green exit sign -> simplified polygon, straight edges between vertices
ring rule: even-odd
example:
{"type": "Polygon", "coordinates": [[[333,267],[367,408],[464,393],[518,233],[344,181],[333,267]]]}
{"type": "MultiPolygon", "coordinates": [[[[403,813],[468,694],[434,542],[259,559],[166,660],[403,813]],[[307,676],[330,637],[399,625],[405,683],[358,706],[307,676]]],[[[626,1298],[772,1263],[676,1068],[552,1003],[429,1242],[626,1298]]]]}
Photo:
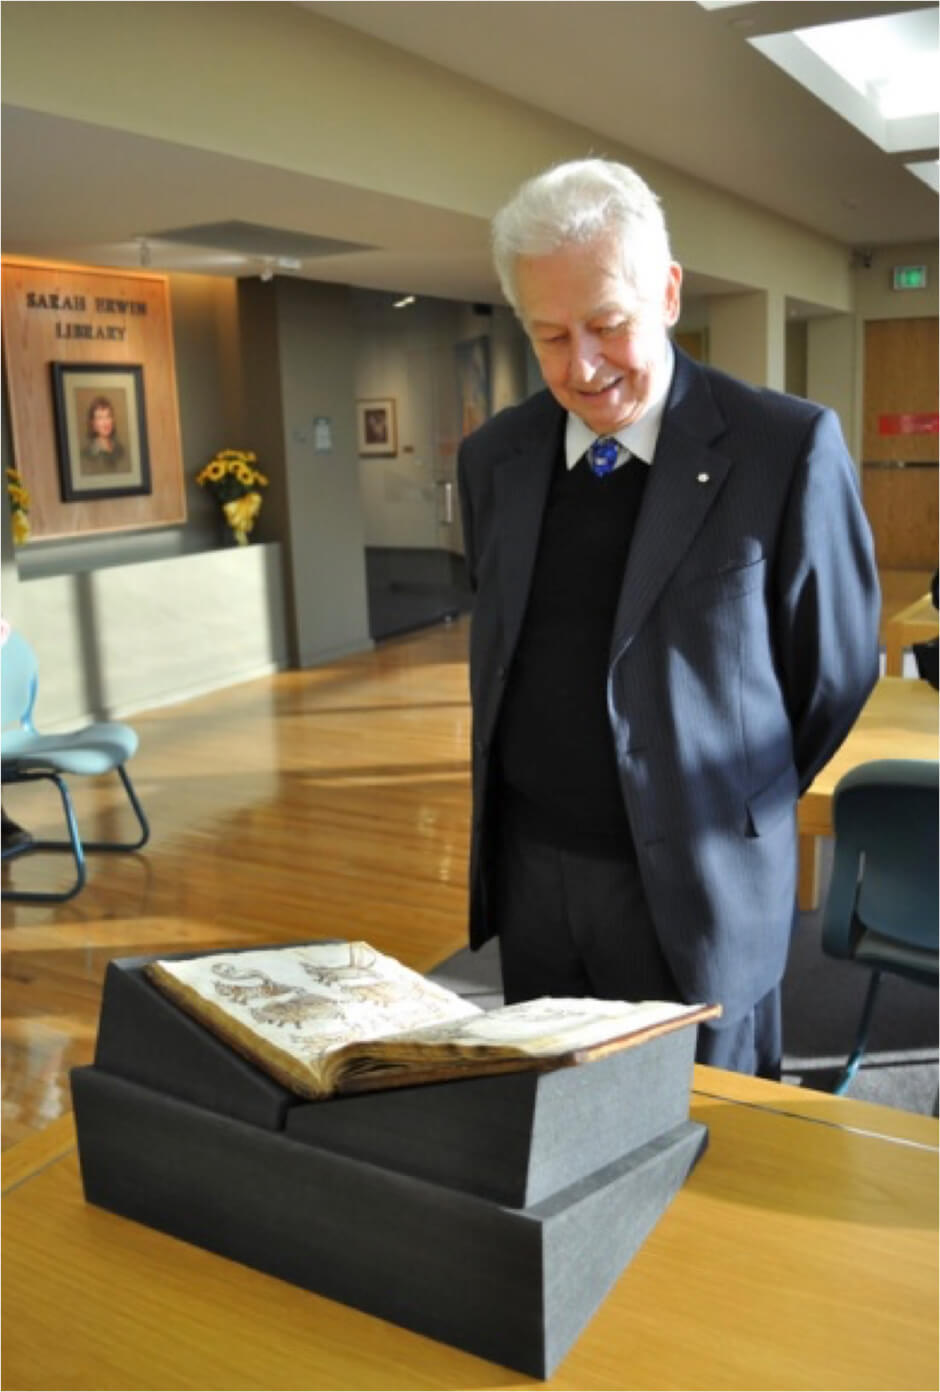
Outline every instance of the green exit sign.
{"type": "Polygon", "coordinates": [[[927,269],[926,265],[893,266],[893,290],[917,290],[926,288],[927,282],[927,269]]]}

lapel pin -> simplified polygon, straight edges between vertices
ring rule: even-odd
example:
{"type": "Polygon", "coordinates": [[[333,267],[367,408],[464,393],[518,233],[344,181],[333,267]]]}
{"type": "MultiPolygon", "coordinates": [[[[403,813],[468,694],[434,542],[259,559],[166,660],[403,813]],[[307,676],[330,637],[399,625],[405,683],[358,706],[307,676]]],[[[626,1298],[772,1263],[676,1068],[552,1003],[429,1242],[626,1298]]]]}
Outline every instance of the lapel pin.
{"type": "Polygon", "coordinates": [[[697,480],[700,484],[704,484],[710,481],[710,474],[706,472],[700,472],[697,476],[697,480]]]}

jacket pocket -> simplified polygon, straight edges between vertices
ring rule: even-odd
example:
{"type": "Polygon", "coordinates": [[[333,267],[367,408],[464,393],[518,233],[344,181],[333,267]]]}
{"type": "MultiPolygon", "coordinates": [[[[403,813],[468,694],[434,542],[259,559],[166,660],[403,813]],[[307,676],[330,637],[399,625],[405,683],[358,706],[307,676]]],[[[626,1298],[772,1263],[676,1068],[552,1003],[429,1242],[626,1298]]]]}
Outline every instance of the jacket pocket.
{"type": "Polygon", "coordinates": [[[748,834],[752,836],[766,835],[784,817],[793,813],[798,796],[798,774],[792,763],[779,775],[747,800],[748,834]]]}
{"type": "Polygon", "coordinates": [[[703,610],[735,601],[740,597],[763,588],[766,574],[766,560],[762,557],[742,565],[731,564],[715,571],[693,575],[679,572],[663,593],[662,602],[665,607],[674,607],[684,612],[691,609],[703,610]]]}

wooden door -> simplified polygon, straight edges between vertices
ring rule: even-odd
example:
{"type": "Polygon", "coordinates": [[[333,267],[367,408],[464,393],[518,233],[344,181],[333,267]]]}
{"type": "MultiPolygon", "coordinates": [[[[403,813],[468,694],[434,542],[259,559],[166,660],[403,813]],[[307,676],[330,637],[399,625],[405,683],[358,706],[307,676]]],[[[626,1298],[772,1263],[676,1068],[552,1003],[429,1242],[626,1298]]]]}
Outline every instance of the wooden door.
{"type": "Polygon", "coordinates": [[[934,318],[870,321],[865,326],[863,425],[863,496],[874,534],[880,570],[921,571],[929,577],[937,565],[938,537],[938,432],[938,319],[934,318]]]}

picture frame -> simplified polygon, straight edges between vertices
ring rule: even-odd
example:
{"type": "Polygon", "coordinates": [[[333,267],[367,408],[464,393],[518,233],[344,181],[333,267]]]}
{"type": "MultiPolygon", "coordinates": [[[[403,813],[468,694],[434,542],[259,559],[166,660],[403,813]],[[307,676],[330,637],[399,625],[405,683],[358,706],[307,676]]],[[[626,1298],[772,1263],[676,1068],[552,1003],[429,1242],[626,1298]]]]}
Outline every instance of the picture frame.
{"type": "Polygon", "coordinates": [[[142,365],[137,364],[107,363],[99,364],[55,362],[51,363],[56,437],[62,500],[68,504],[152,493],[142,365]]]}
{"type": "Polygon", "coordinates": [[[357,400],[356,407],[358,453],[363,456],[382,457],[394,457],[398,454],[396,408],[394,398],[370,398],[357,400]]]}

